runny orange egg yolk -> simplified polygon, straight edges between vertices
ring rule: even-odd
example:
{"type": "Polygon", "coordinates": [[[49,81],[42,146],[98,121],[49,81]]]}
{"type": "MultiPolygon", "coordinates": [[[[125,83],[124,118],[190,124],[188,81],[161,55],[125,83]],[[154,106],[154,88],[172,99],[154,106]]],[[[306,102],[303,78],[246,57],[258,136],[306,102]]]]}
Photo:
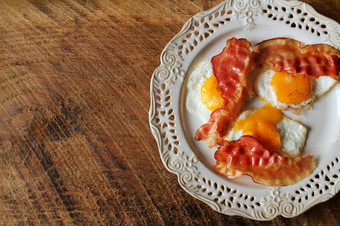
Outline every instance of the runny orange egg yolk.
{"type": "Polygon", "coordinates": [[[263,107],[248,115],[243,119],[236,121],[234,129],[237,130],[242,130],[244,135],[249,135],[255,138],[261,142],[269,151],[276,151],[276,152],[280,150],[281,144],[280,136],[278,132],[274,126],[283,118],[281,111],[271,106],[270,104],[266,103],[263,107]]]}
{"type": "Polygon", "coordinates": [[[201,88],[200,93],[200,97],[201,101],[206,108],[211,111],[213,111],[218,108],[222,106],[223,99],[222,99],[218,86],[218,84],[214,75],[211,75],[210,77],[205,80],[201,88]]]}
{"type": "Polygon", "coordinates": [[[304,101],[311,95],[312,89],[312,82],[310,78],[306,75],[302,74],[298,74],[292,75],[286,72],[275,72],[272,78],[270,83],[274,90],[277,96],[277,100],[282,103],[291,104],[296,104],[300,103],[304,101]]]}

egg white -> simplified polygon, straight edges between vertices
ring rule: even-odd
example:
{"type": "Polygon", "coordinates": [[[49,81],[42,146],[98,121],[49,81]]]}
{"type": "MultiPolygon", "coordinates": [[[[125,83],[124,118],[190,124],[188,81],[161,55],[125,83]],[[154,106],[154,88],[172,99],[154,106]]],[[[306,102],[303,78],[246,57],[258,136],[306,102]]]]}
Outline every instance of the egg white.
{"type": "Polygon", "coordinates": [[[206,79],[213,75],[213,71],[211,62],[209,60],[201,62],[189,76],[187,84],[188,94],[187,93],[186,104],[187,110],[191,113],[198,115],[203,122],[207,122],[208,121],[210,117],[211,111],[206,108],[203,104],[200,98],[200,91],[203,84],[206,79]]]}
{"type": "MultiPolygon", "coordinates": [[[[277,123],[275,127],[279,134],[280,135],[281,145],[280,151],[293,157],[299,155],[305,144],[307,135],[307,128],[298,122],[287,117],[283,116],[282,120],[277,123]]],[[[243,130],[236,130],[233,128],[228,134],[225,139],[229,141],[234,141],[240,139],[243,135],[243,130]]],[[[249,109],[243,111],[239,116],[237,120],[238,121],[245,118],[250,114],[256,111],[256,109],[249,109]]]]}
{"type": "Polygon", "coordinates": [[[297,113],[303,108],[308,109],[310,108],[316,98],[323,96],[326,93],[336,84],[337,80],[334,79],[328,76],[321,76],[317,78],[312,78],[312,92],[309,98],[302,102],[298,104],[288,104],[277,101],[277,96],[273,88],[270,84],[272,78],[275,73],[275,71],[271,69],[261,72],[256,78],[253,84],[255,92],[262,100],[269,103],[279,109],[284,111],[290,109],[297,113]]]}

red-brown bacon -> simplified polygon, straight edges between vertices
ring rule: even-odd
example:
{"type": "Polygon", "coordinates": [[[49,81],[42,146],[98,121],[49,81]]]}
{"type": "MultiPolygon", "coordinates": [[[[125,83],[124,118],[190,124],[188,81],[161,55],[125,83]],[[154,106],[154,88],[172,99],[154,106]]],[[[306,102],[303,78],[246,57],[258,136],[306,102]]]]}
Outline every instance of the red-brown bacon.
{"type": "Polygon", "coordinates": [[[305,74],[311,77],[317,77],[326,75],[338,80],[340,79],[339,73],[340,65],[340,51],[326,44],[322,44],[308,45],[304,46],[299,42],[295,40],[286,38],[276,38],[264,41],[258,44],[254,47],[255,55],[255,59],[257,66],[264,68],[271,68],[276,71],[286,71],[292,74],[305,74]]]}
{"type": "Polygon", "coordinates": [[[196,140],[205,140],[208,146],[212,147],[221,142],[223,138],[232,127],[243,107],[249,100],[253,94],[253,91],[247,79],[249,75],[251,75],[255,68],[255,63],[253,57],[251,44],[245,39],[240,39],[232,38],[227,41],[227,45],[219,55],[213,57],[211,61],[213,67],[213,71],[219,85],[219,87],[223,101],[222,107],[218,108],[212,113],[208,122],[200,127],[196,132],[195,136],[196,140]]]}
{"type": "Polygon", "coordinates": [[[218,173],[230,179],[235,179],[243,175],[247,175],[251,176],[254,182],[271,186],[284,186],[294,184],[311,174],[315,167],[313,156],[299,156],[294,158],[275,152],[270,152],[256,139],[250,136],[242,136],[239,140],[230,142],[225,140],[223,142],[223,146],[219,147],[215,154],[216,164],[214,168],[218,173]]]}

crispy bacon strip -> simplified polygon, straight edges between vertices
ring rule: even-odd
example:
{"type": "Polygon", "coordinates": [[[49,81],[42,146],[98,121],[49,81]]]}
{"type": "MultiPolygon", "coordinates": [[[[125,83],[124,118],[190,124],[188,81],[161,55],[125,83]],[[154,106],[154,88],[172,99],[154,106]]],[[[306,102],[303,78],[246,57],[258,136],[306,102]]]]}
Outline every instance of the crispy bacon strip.
{"type": "Polygon", "coordinates": [[[264,41],[258,44],[254,47],[256,64],[260,67],[267,68],[271,68],[276,71],[286,71],[293,74],[300,73],[305,74],[311,77],[316,77],[326,75],[338,80],[340,79],[339,73],[340,65],[340,51],[337,49],[325,44],[308,45],[304,46],[299,42],[295,40],[286,38],[276,38],[264,41]]]}
{"type": "Polygon", "coordinates": [[[269,151],[256,139],[250,136],[244,136],[236,141],[223,141],[223,146],[218,148],[217,152],[215,154],[216,164],[213,168],[220,174],[231,179],[235,179],[243,175],[247,175],[251,176],[254,182],[270,186],[284,186],[294,184],[311,174],[315,167],[315,163],[312,156],[299,156],[294,158],[274,152],[269,151]]]}
{"type": "Polygon", "coordinates": [[[208,146],[212,147],[221,142],[223,138],[232,127],[239,114],[243,107],[249,100],[253,94],[253,91],[247,79],[250,74],[255,70],[255,63],[253,57],[251,45],[246,39],[240,39],[232,38],[227,41],[227,44],[223,51],[218,55],[213,57],[211,61],[213,66],[213,71],[219,85],[219,87],[223,101],[222,107],[215,110],[210,116],[210,120],[196,131],[195,138],[197,140],[205,140],[208,146]]]}

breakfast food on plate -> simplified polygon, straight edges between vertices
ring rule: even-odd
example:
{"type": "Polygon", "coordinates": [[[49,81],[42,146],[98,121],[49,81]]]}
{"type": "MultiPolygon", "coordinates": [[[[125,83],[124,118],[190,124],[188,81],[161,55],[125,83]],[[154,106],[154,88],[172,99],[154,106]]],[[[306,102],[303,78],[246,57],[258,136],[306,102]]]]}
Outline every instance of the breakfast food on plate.
{"type": "Polygon", "coordinates": [[[253,94],[253,91],[248,81],[248,76],[252,74],[255,68],[255,63],[253,59],[253,55],[251,49],[251,45],[247,40],[232,38],[227,41],[227,44],[222,53],[212,58],[211,62],[213,66],[213,73],[216,78],[223,101],[222,106],[213,111],[208,122],[200,127],[196,132],[195,137],[196,140],[205,140],[208,146],[212,147],[221,141],[226,134],[232,127],[241,110],[245,104],[249,101],[253,94]]]}
{"type": "Polygon", "coordinates": [[[301,156],[301,151],[305,144],[307,133],[306,127],[282,114],[281,110],[293,109],[296,113],[303,108],[309,109],[315,99],[323,95],[334,86],[339,79],[340,57],[340,51],[326,44],[304,45],[296,40],[284,38],[271,39],[262,42],[253,47],[246,39],[239,39],[233,38],[228,40],[226,46],[221,53],[213,57],[210,62],[206,61],[201,63],[191,74],[188,81],[187,109],[192,113],[197,114],[205,124],[199,127],[195,134],[196,141],[205,140],[210,148],[219,145],[215,154],[216,164],[214,168],[218,173],[231,179],[235,179],[242,175],[250,175],[255,182],[267,185],[283,186],[293,184],[310,175],[316,166],[313,156],[301,156]],[[242,109],[254,95],[253,86],[256,96],[266,102],[260,109],[242,109]],[[250,80],[256,68],[262,71],[256,75],[252,88],[250,80]]]}

